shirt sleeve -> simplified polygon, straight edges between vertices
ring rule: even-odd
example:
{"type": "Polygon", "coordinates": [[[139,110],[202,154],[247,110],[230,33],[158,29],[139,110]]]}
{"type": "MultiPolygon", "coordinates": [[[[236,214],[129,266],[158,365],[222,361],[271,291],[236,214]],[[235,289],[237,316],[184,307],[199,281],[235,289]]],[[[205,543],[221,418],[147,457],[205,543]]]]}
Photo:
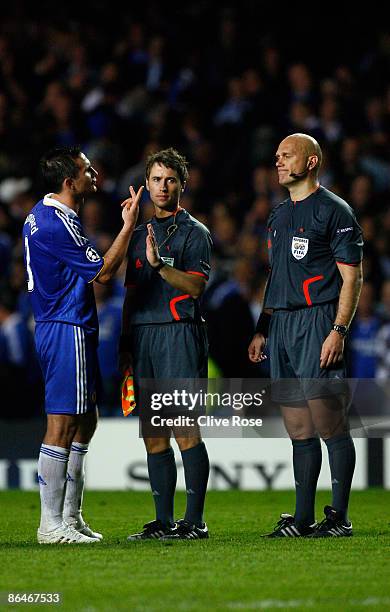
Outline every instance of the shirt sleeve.
{"type": "Polygon", "coordinates": [[[330,242],[330,246],[335,259],[339,263],[355,265],[361,262],[363,255],[363,244],[362,231],[357,221],[353,211],[347,204],[338,204],[330,218],[328,227],[330,242]]]}
{"type": "Polygon", "coordinates": [[[65,264],[87,282],[90,283],[95,279],[101,270],[104,264],[104,260],[99,254],[89,240],[85,237],[80,223],[76,220],[64,214],[60,213],[53,229],[53,247],[59,260],[65,264]]]}
{"type": "Polygon", "coordinates": [[[212,241],[209,232],[204,228],[196,226],[191,230],[185,244],[183,258],[183,266],[185,272],[201,276],[208,280],[211,267],[210,265],[212,241]]]}

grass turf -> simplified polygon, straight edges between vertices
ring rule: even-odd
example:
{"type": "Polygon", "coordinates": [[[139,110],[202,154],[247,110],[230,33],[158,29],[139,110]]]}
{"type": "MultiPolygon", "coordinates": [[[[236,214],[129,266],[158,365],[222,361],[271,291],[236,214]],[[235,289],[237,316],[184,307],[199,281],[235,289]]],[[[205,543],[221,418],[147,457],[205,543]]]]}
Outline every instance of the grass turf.
{"type": "MultiPolygon", "coordinates": [[[[361,609],[390,610],[390,491],[370,490],[352,493],[351,514],[355,530],[355,537],[320,540],[300,539],[271,540],[260,539],[259,535],[272,529],[280,512],[293,510],[294,492],[209,492],[207,499],[207,520],[211,536],[208,541],[163,543],[157,541],[126,543],[126,534],[139,530],[144,522],[152,519],[152,501],[149,493],[133,492],[86,492],[84,506],[92,527],[105,535],[103,543],[86,546],[38,546],[35,535],[39,517],[39,498],[37,493],[17,491],[0,492],[0,589],[3,599],[0,609],[4,609],[4,594],[8,592],[62,592],[62,604],[59,609],[90,612],[105,610],[157,611],[190,610],[244,610],[279,609],[352,610],[361,609]]],[[[319,492],[317,518],[322,518],[322,507],[330,501],[327,492],[319,492]]],[[[183,514],[185,499],[184,494],[178,493],[176,507],[177,517],[183,514]]],[[[24,604],[17,609],[38,607],[24,604]]]]}

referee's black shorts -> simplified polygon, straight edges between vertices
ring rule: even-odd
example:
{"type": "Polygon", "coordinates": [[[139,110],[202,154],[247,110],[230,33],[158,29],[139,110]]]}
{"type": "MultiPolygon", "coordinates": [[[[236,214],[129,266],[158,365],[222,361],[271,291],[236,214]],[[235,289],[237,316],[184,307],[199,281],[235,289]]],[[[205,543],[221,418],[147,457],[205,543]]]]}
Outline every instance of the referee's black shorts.
{"type": "Polygon", "coordinates": [[[132,350],[134,377],[136,381],[142,378],[172,379],[181,378],[207,378],[208,346],[206,324],[180,321],[163,324],[140,325],[132,327],[132,350]]]}
{"type": "Polygon", "coordinates": [[[332,302],[300,309],[292,310],[282,309],[274,311],[271,318],[268,343],[270,356],[270,370],[272,382],[271,396],[274,401],[286,406],[298,405],[306,402],[306,400],[348,393],[348,387],[345,380],[346,372],[344,359],[334,366],[325,369],[320,367],[320,356],[323,343],[330,332],[334,323],[338,303],[332,302]]]}
{"type": "MultiPolygon", "coordinates": [[[[164,437],[170,434],[170,430],[165,427],[155,427],[150,424],[151,417],[155,414],[152,399],[157,396],[161,398],[162,394],[172,395],[176,391],[180,393],[184,390],[193,394],[201,390],[208,391],[204,381],[208,375],[208,346],[206,325],[189,322],[174,322],[172,323],[134,326],[132,336],[132,350],[134,378],[137,407],[134,413],[139,415],[143,424],[143,433],[150,437],[164,437]]],[[[169,418],[177,415],[188,416],[192,415],[188,408],[180,404],[171,404],[158,413],[169,418]]],[[[198,434],[198,430],[193,427],[182,432],[182,436],[187,435],[198,434]]]]}

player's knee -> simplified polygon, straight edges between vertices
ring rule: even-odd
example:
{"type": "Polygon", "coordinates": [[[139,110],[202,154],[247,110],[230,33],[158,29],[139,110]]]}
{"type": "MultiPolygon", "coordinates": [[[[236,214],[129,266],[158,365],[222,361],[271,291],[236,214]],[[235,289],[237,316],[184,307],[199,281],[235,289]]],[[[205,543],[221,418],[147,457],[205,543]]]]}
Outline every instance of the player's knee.
{"type": "Polygon", "coordinates": [[[185,451],[190,449],[196,446],[201,442],[201,438],[197,436],[198,437],[176,437],[176,441],[180,450],[181,451],[185,451]]]}
{"type": "Polygon", "coordinates": [[[162,452],[166,450],[170,447],[170,442],[168,438],[144,438],[144,442],[147,453],[152,454],[162,452]]]}
{"type": "Polygon", "coordinates": [[[347,432],[348,428],[346,422],[344,421],[342,422],[323,425],[317,429],[319,435],[323,440],[327,440],[335,436],[340,435],[347,432]]]}
{"type": "Polygon", "coordinates": [[[305,424],[296,424],[293,426],[289,426],[287,429],[289,436],[291,440],[304,440],[309,438],[314,437],[315,433],[314,429],[309,427],[305,424]]]}
{"type": "Polygon", "coordinates": [[[77,428],[75,435],[74,440],[81,443],[88,444],[93,436],[97,426],[97,415],[96,411],[92,411],[78,417],[77,428]]]}
{"type": "Polygon", "coordinates": [[[56,446],[63,448],[70,448],[73,439],[77,431],[77,417],[69,415],[48,415],[47,428],[44,440],[45,444],[56,446]]]}

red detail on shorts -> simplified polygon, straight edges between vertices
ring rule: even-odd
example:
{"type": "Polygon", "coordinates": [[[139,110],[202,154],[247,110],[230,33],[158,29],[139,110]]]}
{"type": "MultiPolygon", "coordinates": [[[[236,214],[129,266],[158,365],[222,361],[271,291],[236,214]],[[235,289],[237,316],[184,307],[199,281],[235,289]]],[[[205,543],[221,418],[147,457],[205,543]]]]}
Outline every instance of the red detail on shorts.
{"type": "Polygon", "coordinates": [[[305,280],[303,283],[303,292],[308,306],[312,306],[312,301],[309,292],[309,285],[312,283],[323,279],[324,277],[323,275],[319,275],[305,280]]]}
{"type": "Polygon", "coordinates": [[[203,273],[196,271],[186,271],[187,274],[189,274],[201,276],[205,278],[207,278],[207,276],[203,273]]]}
{"type": "Polygon", "coordinates": [[[136,284],[125,283],[124,287],[125,286],[127,288],[135,288],[136,286],[136,284]]]}
{"type": "Polygon", "coordinates": [[[271,250],[272,244],[272,243],[270,239],[268,237],[267,245],[269,250],[270,248],[271,250]]]}
{"type": "Polygon", "coordinates": [[[135,263],[135,267],[138,269],[142,268],[143,266],[143,265],[142,261],[138,258],[137,258],[135,263]]]}
{"type": "Polygon", "coordinates": [[[342,262],[336,261],[337,264],[350,266],[355,267],[359,265],[360,264],[342,262]]]}
{"type": "Polygon", "coordinates": [[[190,294],[186,294],[184,295],[178,296],[170,300],[169,306],[172,314],[175,320],[178,321],[180,320],[180,317],[177,311],[175,306],[177,302],[190,298],[190,294]]]}

